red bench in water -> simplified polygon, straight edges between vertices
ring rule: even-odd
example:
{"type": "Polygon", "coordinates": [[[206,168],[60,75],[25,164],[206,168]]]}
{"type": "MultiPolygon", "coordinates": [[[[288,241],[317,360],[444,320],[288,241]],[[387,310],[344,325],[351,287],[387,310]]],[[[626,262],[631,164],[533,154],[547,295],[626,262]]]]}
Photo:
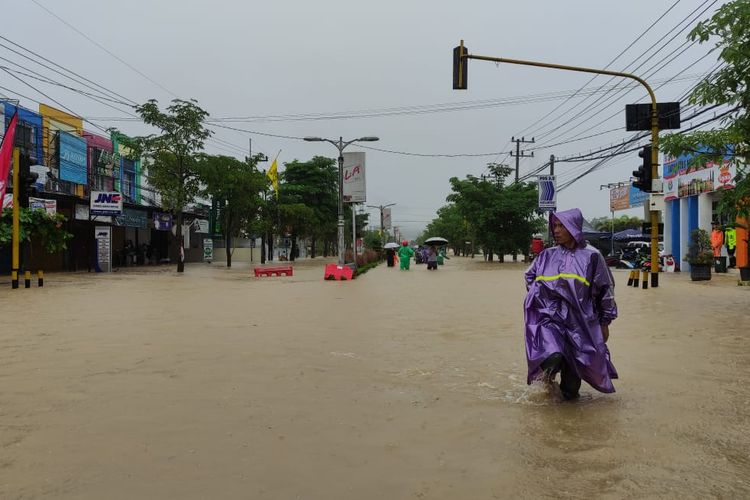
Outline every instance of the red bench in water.
{"type": "Polygon", "coordinates": [[[293,276],[293,266],[275,266],[273,267],[254,267],[254,273],[255,277],[270,276],[293,276]]]}

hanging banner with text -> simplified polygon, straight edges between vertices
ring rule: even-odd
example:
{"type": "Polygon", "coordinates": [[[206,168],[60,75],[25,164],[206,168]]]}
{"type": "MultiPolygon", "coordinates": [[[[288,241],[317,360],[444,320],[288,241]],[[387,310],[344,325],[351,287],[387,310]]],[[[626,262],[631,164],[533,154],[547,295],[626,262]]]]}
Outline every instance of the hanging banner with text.
{"type": "Polygon", "coordinates": [[[538,203],[539,210],[549,210],[553,211],[556,210],[556,180],[554,175],[542,175],[538,177],[538,190],[539,194],[538,203]]]}
{"type": "Polygon", "coordinates": [[[347,203],[366,203],[365,161],[365,152],[352,152],[350,153],[343,153],[343,201],[347,203]]]}

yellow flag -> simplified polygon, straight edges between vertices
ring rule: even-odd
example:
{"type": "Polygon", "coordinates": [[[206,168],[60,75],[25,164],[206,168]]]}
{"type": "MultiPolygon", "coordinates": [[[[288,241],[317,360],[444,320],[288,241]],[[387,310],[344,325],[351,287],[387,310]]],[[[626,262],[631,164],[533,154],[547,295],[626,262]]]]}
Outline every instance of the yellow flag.
{"type": "Polygon", "coordinates": [[[274,159],[270,168],[267,174],[267,176],[270,180],[274,188],[276,197],[278,198],[278,180],[277,163],[277,159],[274,159]]]}

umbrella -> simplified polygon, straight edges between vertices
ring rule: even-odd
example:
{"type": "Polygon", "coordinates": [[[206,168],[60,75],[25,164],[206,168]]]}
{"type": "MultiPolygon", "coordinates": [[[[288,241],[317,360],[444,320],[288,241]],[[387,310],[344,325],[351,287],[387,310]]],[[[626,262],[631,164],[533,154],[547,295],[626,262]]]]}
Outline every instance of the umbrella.
{"type": "Polygon", "coordinates": [[[446,245],[448,244],[448,240],[444,238],[440,237],[433,237],[426,239],[424,243],[427,245],[446,245]]]}
{"type": "Polygon", "coordinates": [[[393,249],[398,248],[401,246],[397,243],[393,242],[389,242],[384,245],[385,250],[386,249],[393,249]]]}

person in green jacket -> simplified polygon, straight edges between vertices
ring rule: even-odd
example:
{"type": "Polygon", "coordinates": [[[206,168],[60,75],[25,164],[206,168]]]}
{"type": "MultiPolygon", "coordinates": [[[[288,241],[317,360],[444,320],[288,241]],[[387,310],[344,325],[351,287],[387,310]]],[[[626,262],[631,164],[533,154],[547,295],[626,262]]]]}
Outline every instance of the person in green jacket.
{"type": "Polygon", "coordinates": [[[400,270],[409,270],[410,266],[410,260],[414,255],[414,250],[408,246],[408,241],[404,240],[400,249],[399,250],[399,254],[400,270]]]}
{"type": "Polygon", "coordinates": [[[735,253],[736,249],[736,229],[733,227],[728,227],[725,231],[724,241],[729,257],[729,267],[734,268],[736,265],[735,253]]]}

